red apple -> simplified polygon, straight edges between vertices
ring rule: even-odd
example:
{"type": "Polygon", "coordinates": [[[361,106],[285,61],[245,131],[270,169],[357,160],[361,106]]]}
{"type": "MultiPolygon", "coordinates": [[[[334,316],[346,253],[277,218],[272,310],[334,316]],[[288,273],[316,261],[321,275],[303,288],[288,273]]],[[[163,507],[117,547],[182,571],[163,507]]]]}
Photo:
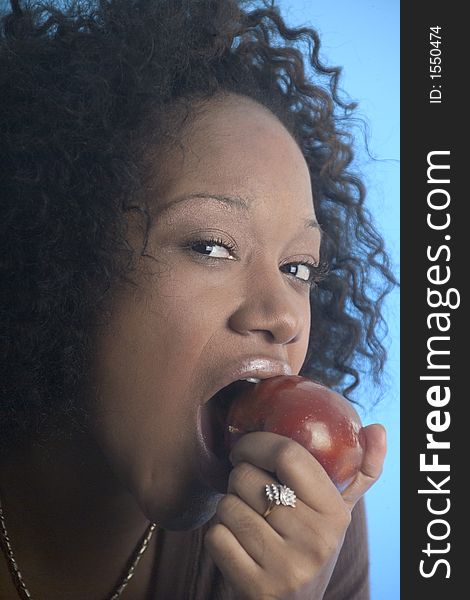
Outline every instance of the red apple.
{"type": "Polygon", "coordinates": [[[343,490],[354,478],[360,469],[363,458],[363,450],[360,439],[361,421],[351,403],[338,393],[326,387],[301,376],[285,376],[281,375],[263,380],[240,394],[233,400],[226,418],[225,435],[225,447],[230,451],[237,440],[246,433],[256,431],[265,431],[280,434],[295,440],[307,449],[322,465],[338,489],[343,490]]]}

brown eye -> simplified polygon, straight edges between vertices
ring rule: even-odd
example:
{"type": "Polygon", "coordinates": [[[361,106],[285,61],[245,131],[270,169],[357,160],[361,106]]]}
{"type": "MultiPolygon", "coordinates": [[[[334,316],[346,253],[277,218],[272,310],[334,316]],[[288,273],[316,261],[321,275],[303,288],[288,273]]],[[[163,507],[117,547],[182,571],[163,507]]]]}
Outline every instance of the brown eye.
{"type": "Polygon", "coordinates": [[[199,240],[190,244],[190,246],[193,251],[211,258],[217,258],[233,260],[236,258],[232,254],[232,249],[229,245],[225,243],[220,240],[199,240]]]}
{"type": "Polygon", "coordinates": [[[281,270],[286,273],[293,276],[298,279],[304,282],[309,283],[313,282],[314,276],[314,266],[307,263],[291,263],[284,265],[282,265],[281,270]]]}
{"type": "Polygon", "coordinates": [[[297,279],[310,285],[321,282],[329,273],[328,265],[325,263],[316,264],[304,261],[304,262],[289,263],[281,266],[281,270],[286,273],[293,276],[297,279]]]}
{"type": "Polygon", "coordinates": [[[293,264],[287,265],[289,269],[289,273],[304,281],[309,281],[311,277],[311,269],[309,265],[301,263],[293,264]]]}

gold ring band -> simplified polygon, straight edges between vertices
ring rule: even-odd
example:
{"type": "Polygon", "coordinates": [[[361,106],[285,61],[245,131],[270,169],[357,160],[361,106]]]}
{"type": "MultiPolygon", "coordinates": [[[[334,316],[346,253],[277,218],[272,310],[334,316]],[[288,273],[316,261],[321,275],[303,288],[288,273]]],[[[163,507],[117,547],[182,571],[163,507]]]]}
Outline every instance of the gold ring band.
{"type": "Polygon", "coordinates": [[[272,502],[265,511],[262,516],[265,518],[275,509],[277,505],[273,502],[272,502]]]}

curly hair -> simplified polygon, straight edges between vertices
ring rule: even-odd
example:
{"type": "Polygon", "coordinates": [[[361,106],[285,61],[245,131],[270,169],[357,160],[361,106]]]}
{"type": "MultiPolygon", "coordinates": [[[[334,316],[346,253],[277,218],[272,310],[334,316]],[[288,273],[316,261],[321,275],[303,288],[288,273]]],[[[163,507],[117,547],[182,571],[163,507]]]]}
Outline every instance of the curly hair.
{"type": "Polygon", "coordinates": [[[23,433],[36,439],[48,434],[59,435],[65,422],[79,427],[86,413],[85,402],[94,328],[104,317],[117,284],[131,283],[136,257],[126,239],[128,211],[139,211],[149,232],[151,220],[147,194],[151,172],[165,173],[164,152],[155,166],[155,150],[178,142],[181,126],[193,118],[196,104],[226,91],[246,95],[270,109],[283,123],[299,145],[310,170],[316,214],[324,232],[321,254],[331,270],[311,296],[313,327],[303,373],[349,395],[359,382],[359,370],[366,362],[377,378],[384,364],[382,301],[394,282],[382,240],[364,206],[365,192],[362,181],[349,170],[353,160],[352,136],[346,128],[356,105],[343,103],[337,91],[341,68],[326,67],[319,58],[320,38],[312,28],[289,28],[273,3],[230,0],[73,0],[66,2],[11,0],[11,7],[2,11],[0,29],[0,208],[0,354],[1,360],[0,437],[6,445],[23,433]]]}

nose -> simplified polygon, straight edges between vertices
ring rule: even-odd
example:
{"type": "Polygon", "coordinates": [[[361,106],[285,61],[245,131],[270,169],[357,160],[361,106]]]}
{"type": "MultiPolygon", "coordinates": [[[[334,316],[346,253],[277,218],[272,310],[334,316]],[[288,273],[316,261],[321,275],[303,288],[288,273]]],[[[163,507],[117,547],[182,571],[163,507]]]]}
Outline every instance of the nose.
{"type": "Polygon", "coordinates": [[[270,277],[259,277],[256,283],[251,280],[247,286],[247,292],[239,305],[230,316],[229,323],[231,329],[243,335],[258,333],[268,336],[270,342],[283,345],[298,341],[305,328],[309,326],[309,303],[307,298],[302,297],[283,279],[283,275],[279,272],[270,277]]]}

